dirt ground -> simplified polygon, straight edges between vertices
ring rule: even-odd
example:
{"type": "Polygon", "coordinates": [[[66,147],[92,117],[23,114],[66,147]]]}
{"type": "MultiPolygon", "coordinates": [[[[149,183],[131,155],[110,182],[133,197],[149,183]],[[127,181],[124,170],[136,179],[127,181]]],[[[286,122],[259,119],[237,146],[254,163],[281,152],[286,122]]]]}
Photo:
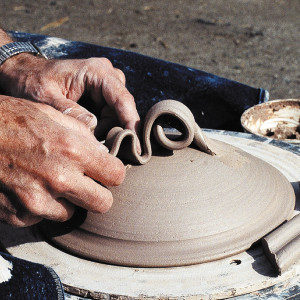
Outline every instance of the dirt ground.
{"type": "Polygon", "coordinates": [[[299,30],[300,0],[218,0],[205,1],[195,0],[141,1],[135,0],[122,1],[72,0],[61,1],[39,0],[34,1],[26,0],[0,0],[0,23],[8,30],[16,30],[55,36],[67,39],[84,41],[101,45],[131,50],[200,69],[257,87],[263,87],[270,91],[271,99],[299,97],[299,30]]]}

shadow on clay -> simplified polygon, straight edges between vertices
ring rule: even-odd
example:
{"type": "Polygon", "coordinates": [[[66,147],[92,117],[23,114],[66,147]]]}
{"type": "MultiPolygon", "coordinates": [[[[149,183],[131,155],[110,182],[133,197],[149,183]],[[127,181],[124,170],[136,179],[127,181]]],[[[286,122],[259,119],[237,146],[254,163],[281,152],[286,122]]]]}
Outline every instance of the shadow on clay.
{"type": "Polygon", "coordinates": [[[300,211],[300,181],[296,182],[291,182],[292,185],[294,189],[296,197],[296,202],[295,209],[296,211],[300,211]]]}
{"type": "MultiPolygon", "coordinates": [[[[45,220],[37,224],[30,227],[30,231],[29,228],[16,228],[10,225],[3,225],[5,228],[1,228],[2,234],[12,237],[13,236],[16,238],[11,238],[5,241],[6,248],[8,248],[28,243],[43,241],[46,239],[44,233],[47,232],[47,236],[55,236],[68,233],[72,231],[75,227],[79,226],[83,223],[86,218],[87,212],[86,210],[81,208],[77,208],[74,213],[71,219],[65,222],[58,223],[53,221],[45,220]]],[[[1,237],[0,239],[0,251],[8,253],[7,251],[1,242],[1,237]]]]}
{"type": "Polygon", "coordinates": [[[278,275],[277,271],[275,270],[267,258],[264,253],[260,242],[256,242],[258,243],[253,244],[250,249],[246,251],[254,260],[251,265],[254,270],[258,273],[265,276],[272,277],[277,277],[278,275]]]}
{"type": "Polygon", "coordinates": [[[10,254],[6,249],[11,247],[29,243],[43,240],[43,239],[39,237],[34,229],[36,225],[29,227],[32,229],[33,235],[28,233],[28,227],[26,228],[16,228],[10,225],[5,224],[1,225],[0,224],[1,232],[1,236],[4,235],[10,237],[9,239],[5,239],[5,242],[2,243],[3,238],[0,238],[0,247],[0,251],[10,254]],[[4,247],[3,243],[6,245],[4,247]]]}

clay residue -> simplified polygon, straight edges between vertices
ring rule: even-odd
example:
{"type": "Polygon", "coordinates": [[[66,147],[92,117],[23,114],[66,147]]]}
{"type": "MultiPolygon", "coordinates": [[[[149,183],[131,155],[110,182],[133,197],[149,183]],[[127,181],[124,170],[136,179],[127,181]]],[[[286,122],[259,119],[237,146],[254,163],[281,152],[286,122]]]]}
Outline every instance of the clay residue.
{"type": "Polygon", "coordinates": [[[281,140],[300,140],[300,103],[299,99],[286,99],[284,100],[276,100],[257,105],[251,108],[245,112],[242,116],[241,121],[244,128],[252,133],[281,140]]]}
{"type": "Polygon", "coordinates": [[[231,168],[241,168],[246,163],[250,163],[249,157],[243,152],[242,152],[238,149],[232,146],[224,147],[224,143],[223,142],[221,143],[215,140],[211,140],[210,142],[213,146],[213,148],[216,154],[215,159],[215,161],[218,161],[231,168]]]}
{"type": "Polygon", "coordinates": [[[300,140],[300,125],[299,125],[296,127],[287,127],[287,123],[285,122],[278,124],[275,128],[269,129],[266,132],[266,136],[274,138],[283,140],[286,139],[296,139],[300,140]]]}

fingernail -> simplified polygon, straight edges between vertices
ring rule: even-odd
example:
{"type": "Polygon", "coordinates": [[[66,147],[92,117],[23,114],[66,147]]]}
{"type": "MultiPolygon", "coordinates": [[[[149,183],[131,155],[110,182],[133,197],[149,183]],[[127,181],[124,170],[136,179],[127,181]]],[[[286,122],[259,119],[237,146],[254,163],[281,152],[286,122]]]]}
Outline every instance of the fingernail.
{"type": "Polygon", "coordinates": [[[72,112],[73,107],[72,107],[65,109],[62,113],[67,115],[70,114],[71,110],[72,112]]]}
{"type": "Polygon", "coordinates": [[[97,118],[92,114],[82,114],[78,116],[77,119],[87,125],[92,131],[96,128],[97,124],[97,118]]]}

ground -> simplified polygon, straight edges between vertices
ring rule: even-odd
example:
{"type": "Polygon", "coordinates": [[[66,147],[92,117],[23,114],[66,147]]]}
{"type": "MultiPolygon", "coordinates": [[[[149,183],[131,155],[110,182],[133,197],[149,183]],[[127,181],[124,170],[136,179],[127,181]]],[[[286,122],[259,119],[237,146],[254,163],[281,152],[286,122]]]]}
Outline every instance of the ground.
{"type": "Polygon", "coordinates": [[[299,97],[299,30],[300,0],[213,0],[209,1],[183,0],[162,1],[158,0],[147,1],[130,0],[126,1],[66,0],[57,1],[43,0],[36,1],[24,0],[1,0],[0,24],[8,30],[15,30],[54,36],[72,40],[78,40],[118,48],[126,49],[193,67],[257,87],[262,87],[269,90],[271,99],[299,97]]]}

